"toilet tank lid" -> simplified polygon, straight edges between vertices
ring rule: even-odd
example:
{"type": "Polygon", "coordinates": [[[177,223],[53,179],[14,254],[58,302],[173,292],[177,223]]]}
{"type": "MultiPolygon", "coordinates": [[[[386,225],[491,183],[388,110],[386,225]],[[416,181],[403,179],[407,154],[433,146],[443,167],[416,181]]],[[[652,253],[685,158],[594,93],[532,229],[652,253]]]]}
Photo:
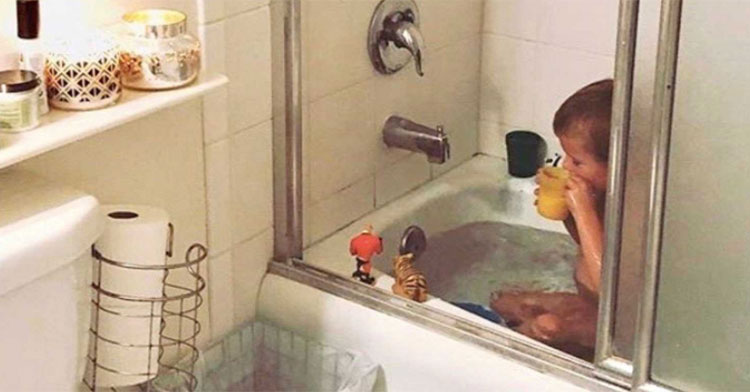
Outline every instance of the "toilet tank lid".
{"type": "Polygon", "coordinates": [[[103,230],[104,223],[100,213],[97,198],[72,188],[55,184],[30,173],[16,170],[0,171],[0,296],[39,278],[77,259],[85,252],[89,251],[90,247],[103,230]]]}

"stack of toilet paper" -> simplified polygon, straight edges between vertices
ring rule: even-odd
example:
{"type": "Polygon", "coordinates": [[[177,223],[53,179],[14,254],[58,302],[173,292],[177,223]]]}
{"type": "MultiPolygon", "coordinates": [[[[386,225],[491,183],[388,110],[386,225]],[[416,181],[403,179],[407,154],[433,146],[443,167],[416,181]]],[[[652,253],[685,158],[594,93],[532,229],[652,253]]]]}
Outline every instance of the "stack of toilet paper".
{"type": "MultiPolygon", "coordinates": [[[[160,325],[163,302],[149,300],[163,296],[164,269],[136,269],[113,265],[103,261],[95,261],[92,280],[98,282],[102,292],[97,295],[100,308],[92,318],[92,330],[96,330],[99,338],[89,351],[95,355],[97,365],[95,387],[116,387],[139,384],[153,378],[158,369],[160,325]]],[[[107,222],[104,232],[95,245],[96,250],[106,259],[138,266],[162,266],[166,264],[166,253],[170,239],[169,216],[164,210],[154,207],[138,205],[109,205],[102,208],[107,222]]]]}

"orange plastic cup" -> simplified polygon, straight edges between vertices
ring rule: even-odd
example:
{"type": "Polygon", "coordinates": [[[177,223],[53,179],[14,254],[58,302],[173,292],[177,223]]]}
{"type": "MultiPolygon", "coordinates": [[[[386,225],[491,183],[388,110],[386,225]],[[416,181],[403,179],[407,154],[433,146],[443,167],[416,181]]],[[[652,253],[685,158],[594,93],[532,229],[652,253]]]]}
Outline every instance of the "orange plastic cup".
{"type": "Polygon", "coordinates": [[[542,169],[538,176],[539,188],[539,193],[537,203],[537,210],[539,214],[546,218],[553,220],[564,220],[568,217],[569,212],[565,198],[565,185],[569,178],[569,172],[562,168],[549,166],[542,169]]]}

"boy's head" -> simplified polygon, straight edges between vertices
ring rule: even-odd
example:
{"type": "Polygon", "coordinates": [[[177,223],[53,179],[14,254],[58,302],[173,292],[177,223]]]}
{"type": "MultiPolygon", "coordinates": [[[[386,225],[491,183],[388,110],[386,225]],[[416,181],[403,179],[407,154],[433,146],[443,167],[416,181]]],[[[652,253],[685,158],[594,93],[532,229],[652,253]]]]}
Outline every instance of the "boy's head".
{"type": "Polygon", "coordinates": [[[555,135],[559,138],[566,155],[563,166],[568,170],[588,181],[598,191],[606,191],[611,115],[612,109],[613,79],[606,79],[588,85],[579,90],[569,97],[556,112],[553,123],[555,135]]]}

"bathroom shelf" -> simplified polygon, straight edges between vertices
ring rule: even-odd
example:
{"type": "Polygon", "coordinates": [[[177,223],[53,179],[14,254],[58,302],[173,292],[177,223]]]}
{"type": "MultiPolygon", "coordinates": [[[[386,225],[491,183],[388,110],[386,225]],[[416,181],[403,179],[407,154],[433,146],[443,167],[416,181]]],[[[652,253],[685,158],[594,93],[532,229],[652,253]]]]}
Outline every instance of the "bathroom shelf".
{"type": "Polygon", "coordinates": [[[0,169],[4,168],[52,150],[97,134],[126,123],[206,94],[226,84],[229,80],[224,74],[198,80],[189,86],[178,89],[156,92],[144,92],[125,89],[117,104],[103,109],[88,111],[64,111],[53,109],[43,117],[41,125],[33,130],[17,134],[0,134],[0,169]]]}

